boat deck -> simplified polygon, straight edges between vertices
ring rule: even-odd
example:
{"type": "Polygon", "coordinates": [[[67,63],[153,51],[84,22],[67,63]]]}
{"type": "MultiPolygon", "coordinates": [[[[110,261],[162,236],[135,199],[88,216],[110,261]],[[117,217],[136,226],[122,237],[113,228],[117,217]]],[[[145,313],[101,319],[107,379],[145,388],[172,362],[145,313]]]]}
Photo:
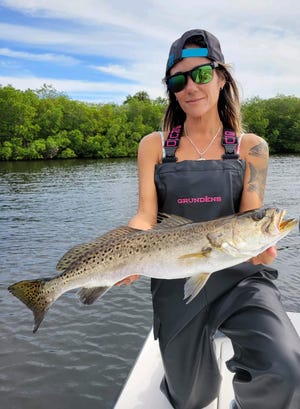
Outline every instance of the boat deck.
{"type": "MultiPolygon", "coordinates": [[[[166,398],[160,391],[160,383],[163,376],[163,369],[160,356],[158,342],[154,341],[152,331],[150,331],[139,356],[118,399],[114,409],[172,409],[172,407],[166,398]]],[[[220,393],[217,399],[204,409],[228,409],[233,398],[232,378],[233,374],[227,370],[226,361],[229,360],[233,353],[231,344],[228,338],[221,335],[215,339],[216,353],[218,360],[220,371],[223,378],[220,393]]],[[[288,313],[289,317],[300,335],[300,313],[288,313]]]]}

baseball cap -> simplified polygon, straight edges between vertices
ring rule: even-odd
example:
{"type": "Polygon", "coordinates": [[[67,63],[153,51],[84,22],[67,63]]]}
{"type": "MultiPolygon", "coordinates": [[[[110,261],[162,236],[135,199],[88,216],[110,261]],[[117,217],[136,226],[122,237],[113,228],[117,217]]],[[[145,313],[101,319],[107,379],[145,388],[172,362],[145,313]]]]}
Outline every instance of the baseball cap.
{"type": "Polygon", "coordinates": [[[184,58],[191,57],[206,57],[214,61],[225,63],[224,57],[221,48],[219,41],[215,36],[207,31],[200,29],[193,29],[186,32],[172,44],[170,50],[166,68],[166,75],[173,66],[184,58]],[[186,42],[191,38],[196,36],[202,36],[205,44],[207,48],[192,48],[184,49],[186,42]]]}

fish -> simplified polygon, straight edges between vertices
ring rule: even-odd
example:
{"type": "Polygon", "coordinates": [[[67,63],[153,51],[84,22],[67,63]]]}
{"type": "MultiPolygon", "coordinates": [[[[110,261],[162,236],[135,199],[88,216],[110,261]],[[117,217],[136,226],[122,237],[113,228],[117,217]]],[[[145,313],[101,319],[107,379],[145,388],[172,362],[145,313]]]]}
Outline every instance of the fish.
{"type": "Polygon", "coordinates": [[[9,292],[19,299],[33,312],[34,318],[33,333],[37,331],[51,305],[65,292],[78,288],[80,301],[85,304],[92,304],[118,282],[127,277],[136,274],[159,279],[174,279],[185,278],[183,298],[188,304],[194,299],[214,272],[245,262],[276,243],[290,232],[299,223],[295,218],[284,219],[285,210],[274,208],[261,208],[204,222],[194,222],[184,217],[162,213],[158,213],[158,223],[148,230],[140,230],[127,226],[123,226],[113,229],[89,242],[76,245],[64,254],[57,264],[57,269],[60,273],[52,277],[21,281],[14,283],[8,287],[9,292]]]}

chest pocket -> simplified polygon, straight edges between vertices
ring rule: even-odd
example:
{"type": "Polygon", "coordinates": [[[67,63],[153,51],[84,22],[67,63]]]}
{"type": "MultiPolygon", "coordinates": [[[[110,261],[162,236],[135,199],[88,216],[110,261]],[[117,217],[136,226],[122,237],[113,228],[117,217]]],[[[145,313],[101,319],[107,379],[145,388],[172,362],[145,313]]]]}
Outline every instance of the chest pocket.
{"type": "Polygon", "coordinates": [[[184,161],[180,162],[164,163],[156,166],[155,173],[155,181],[158,197],[159,210],[168,213],[175,214],[189,218],[195,221],[204,221],[213,219],[235,213],[239,210],[239,205],[243,188],[243,184],[245,167],[245,162],[241,160],[232,159],[230,160],[184,161]]]}

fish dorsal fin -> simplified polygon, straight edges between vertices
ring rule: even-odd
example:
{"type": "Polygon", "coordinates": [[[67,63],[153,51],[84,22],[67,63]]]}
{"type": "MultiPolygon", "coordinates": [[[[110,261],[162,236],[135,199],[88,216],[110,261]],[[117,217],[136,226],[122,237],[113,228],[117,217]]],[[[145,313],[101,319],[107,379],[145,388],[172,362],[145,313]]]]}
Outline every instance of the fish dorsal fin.
{"type": "Polygon", "coordinates": [[[100,245],[112,240],[128,235],[138,232],[139,230],[132,228],[128,226],[122,226],[112,230],[100,236],[89,242],[84,243],[76,245],[66,252],[61,258],[58,262],[56,268],[57,270],[62,271],[66,269],[75,261],[84,254],[89,251],[100,245]]]}
{"type": "Polygon", "coordinates": [[[165,229],[177,227],[193,223],[193,221],[184,217],[179,216],[170,214],[164,213],[159,212],[157,216],[157,224],[152,228],[155,230],[165,229]]]}

